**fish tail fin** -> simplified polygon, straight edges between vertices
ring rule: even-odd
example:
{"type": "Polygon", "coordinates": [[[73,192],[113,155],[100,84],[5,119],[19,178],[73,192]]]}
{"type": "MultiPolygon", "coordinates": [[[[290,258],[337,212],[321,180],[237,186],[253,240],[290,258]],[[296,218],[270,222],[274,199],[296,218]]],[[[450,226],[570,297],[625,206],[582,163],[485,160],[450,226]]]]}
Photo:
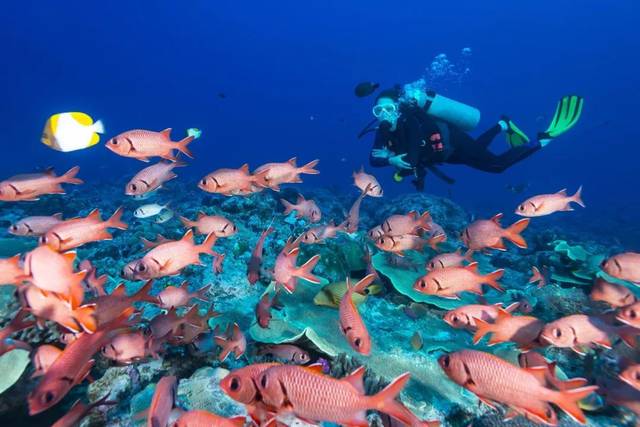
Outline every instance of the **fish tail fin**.
{"type": "Polygon", "coordinates": [[[128,224],[124,223],[121,219],[124,211],[123,207],[119,207],[107,221],[107,227],[110,228],[114,228],[122,230],[126,230],[128,228],[128,224]]]}
{"type": "Polygon", "coordinates": [[[529,283],[534,283],[539,282],[543,283],[543,279],[542,275],[540,271],[536,266],[532,266],[532,275],[528,282],[529,283]]]}
{"type": "Polygon", "coordinates": [[[577,403],[598,389],[598,386],[588,386],[575,389],[559,391],[556,395],[555,393],[552,401],[573,419],[582,424],[586,424],[586,417],[577,403]]]}
{"type": "Polygon", "coordinates": [[[469,262],[474,262],[473,255],[475,250],[469,249],[465,252],[464,257],[464,259],[468,261],[469,262]]]}
{"type": "Polygon", "coordinates": [[[92,125],[93,131],[94,133],[103,134],[104,134],[105,130],[102,120],[98,120],[92,125]]]}
{"type": "Polygon", "coordinates": [[[369,274],[359,281],[349,289],[352,292],[363,294],[367,287],[371,285],[375,279],[375,275],[373,274],[369,274]]]}
{"type": "Polygon", "coordinates": [[[85,331],[89,333],[94,333],[97,329],[97,320],[95,316],[95,305],[91,304],[88,305],[80,306],[73,311],[73,317],[82,328],[85,331]]]}
{"type": "Polygon", "coordinates": [[[211,287],[211,285],[206,285],[194,292],[194,297],[203,301],[208,301],[207,295],[211,287]]]}
{"type": "Polygon", "coordinates": [[[215,256],[217,253],[212,249],[215,244],[217,239],[216,235],[212,232],[213,233],[209,233],[205,239],[202,244],[198,245],[197,246],[198,253],[204,253],[210,255],[215,256]]]}
{"type": "Polygon", "coordinates": [[[58,178],[59,183],[76,184],[82,184],[85,182],[84,181],[76,177],[80,169],[80,167],[78,166],[74,166],[65,173],[58,178]]]}
{"type": "Polygon", "coordinates": [[[384,412],[387,407],[394,407],[396,398],[400,393],[410,378],[410,373],[403,373],[395,379],[386,387],[378,393],[370,397],[374,408],[384,412]]]}
{"type": "Polygon", "coordinates": [[[148,280],[144,285],[135,295],[135,301],[142,301],[154,304],[159,304],[159,298],[150,294],[152,290],[153,280],[148,280]]]}
{"type": "Polygon", "coordinates": [[[484,277],[485,284],[501,292],[504,292],[504,290],[500,284],[498,282],[499,279],[501,279],[504,273],[504,269],[499,269],[485,276],[484,277]]]}
{"type": "Polygon", "coordinates": [[[427,241],[429,246],[435,251],[437,252],[438,248],[437,246],[445,241],[446,241],[446,235],[442,233],[433,236],[427,241]]]}
{"type": "Polygon", "coordinates": [[[582,199],[582,192],[583,188],[581,185],[573,196],[571,196],[571,201],[576,203],[582,207],[585,208],[586,206],[582,199]]]}
{"type": "Polygon", "coordinates": [[[180,222],[181,221],[185,228],[191,228],[195,227],[196,223],[197,222],[192,221],[185,217],[181,216],[179,218],[180,222]]]}
{"type": "Polygon", "coordinates": [[[314,168],[319,163],[319,159],[314,159],[316,160],[311,161],[299,168],[299,173],[310,174],[318,174],[321,172],[314,168]]]}
{"type": "Polygon", "coordinates": [[[102,296],[106,295],[106,293],[104,289],[104,285],[107,283],[108,277],[106,274],[101,275],[103,276],[96,277],[95,271],[94,271],[89,279],[89,283],[91,287],[95,289],[98,296],[102,296]]]}
{"type": "Polygon", "coordinates": [[[527,244],[525,240],[520,234],[526,229],[529,224],[530,220],[529,218],[525,218],[520,220],[508,227],[505,231],[505,237],[518,247],[523,248],[527,248],[527,244]]]}
{"type": "Polygon", "coordinates": [[[176,149],[188,157],[192,159],[194,158],[193,155],[187,146],[190,143],[194,140],[194,136],[188,136],[183,139],[177,142],[175,148],[176,149]]]}
{"type": "Polygon", "coordinates": [[[295,208],[295,206],[290,202],[285,199],[280,199],[280,200],[284,207],[285,208],[284,215],[287,215],[291,213],[295,208]]]}
{"type": "Polygon", "coordinates": [[[478,318],[474,318],[475,323],[477,328],[475,333],[473,337],[473,343],[476,344],[486,335],[493,332],[493,325],[488,322],[478,318]]]}
{"type": "Polygon", "coordinates": [[[219,336],[215,336],[214,339],[215,343],[222,348],[222,349],[218,357],[218,358],[220,362],[224,362],[232,350],[232,345],[230,340],[224,337],[219,336]]]}
{"type": "Polygon", "coordinates": [[[303,279],[315,284],[319,284],[322,280],[316,276],[312,274],[312,270],[313,270],[320,259],[320,255],[316,254],[296,270],[296,276],[303,279]]]}
{"type": "Polygon", "coordinates": [[[430,213],[426,211],[419,217],[418,222],[419,227],[424,229],[425,230],[429,231],[431,229],[431,225],[432,219],[430,213]]]}
{"type": "Polygon", "coordinates": [[[392,400],[385,408],[386,413],[390,416],[401,422],[402,424],[413,427],[438,427],[442,424],[437,420],[430,421],[425,421],[421,420],[408,408],[400,402],[396,400],[392,400]]]}

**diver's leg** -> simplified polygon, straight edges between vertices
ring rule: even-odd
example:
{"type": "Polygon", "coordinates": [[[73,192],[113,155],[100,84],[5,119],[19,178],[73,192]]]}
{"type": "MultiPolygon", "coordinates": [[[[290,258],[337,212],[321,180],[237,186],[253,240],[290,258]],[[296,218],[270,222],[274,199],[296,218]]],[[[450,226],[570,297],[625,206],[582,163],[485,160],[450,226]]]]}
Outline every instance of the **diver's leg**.
{"type": "Polygon", "coordinates": [[[447,161],[447,163],[460,164],[465,164],[475,169],[491,173],[501,173],[516,163],[530,156],[542,147],[538,144],[530,144],[510,149],[501,155],[496,155],[486,149],[457,149],[454,153],[447,161]]]}
{"type": "Polygon", "coordinates": [[[475,141],[480,147],[484,148],[488,148],[491,143],[496,136],[506,129],[499,123],[494,126],[490,128],[478,137],[475,141]]]}

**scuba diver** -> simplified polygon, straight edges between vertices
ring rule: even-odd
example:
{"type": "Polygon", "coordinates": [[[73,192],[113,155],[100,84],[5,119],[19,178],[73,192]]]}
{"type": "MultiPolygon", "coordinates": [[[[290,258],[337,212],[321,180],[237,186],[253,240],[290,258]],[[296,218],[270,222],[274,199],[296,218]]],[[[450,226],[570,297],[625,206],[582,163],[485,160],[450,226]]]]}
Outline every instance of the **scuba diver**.
{"type": "Polygon", "coordinates": [[[538,134],[537,141],[530,142],[528,136],[517,127],[509,117],[504,116],[492,127],[475,139],[466,132],[475,128],[480,119],[480,113],[477,109],[424,89],[414,89],[403,91],[398,86],[378,94],[372,113],[381,124],[375,129],[370,128],[377,120],[372,121],[358,137],[375,130],[375,140],[370,156],[370,164],[375,167],[391,166],[395,168],[394,180],[399,183],[404,177],[413,176],[413,183],[418,190],[422,191],[427,170],[450,184],[455,181],[440,171],[437,165],[446,163],[467,165],[475,169],[492,173],[500,173],[544,147],[576,124],[582,112],[583,98],[576,96],[564,96],[558,104],[555,114],[547,130],[538,134]],[[502,154],[494,154],[488,149],[495,136],[504,132],[510,148],[502,154]]]}

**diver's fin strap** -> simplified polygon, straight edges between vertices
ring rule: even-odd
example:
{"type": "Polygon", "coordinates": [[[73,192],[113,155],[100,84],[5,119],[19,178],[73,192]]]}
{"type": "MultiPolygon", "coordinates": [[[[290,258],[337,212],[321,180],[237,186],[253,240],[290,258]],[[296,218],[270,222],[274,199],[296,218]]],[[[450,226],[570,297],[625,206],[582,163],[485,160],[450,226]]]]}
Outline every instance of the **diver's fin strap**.
{"type": "Polygon", "coordinates": [[[547,130],[538,134],[538,139],[542,138],[545,139],[554,138],[569,130],[571,128],[577,123],[581,115],[584,103],[584,99],[582,97],[574,95],[564,97],[559,101],[553,118],[547,130]]]}

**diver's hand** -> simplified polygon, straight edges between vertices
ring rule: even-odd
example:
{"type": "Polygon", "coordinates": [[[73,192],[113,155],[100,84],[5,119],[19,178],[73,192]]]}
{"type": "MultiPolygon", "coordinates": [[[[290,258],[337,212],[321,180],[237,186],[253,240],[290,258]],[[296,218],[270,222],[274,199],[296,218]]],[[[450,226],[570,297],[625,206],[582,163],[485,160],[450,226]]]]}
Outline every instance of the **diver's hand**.
{"type": "Polygon", "coordinates": [[[384,148],[378,149],[373,149],[371,153],[373,157],[377,158],[381,158],[388,159],[393,155],[392,151],[385,147],[384,148]]]}
{"type": "Polygon", "coordinates": [[[403,159],[408,154],[404,153],[406,154],[401,154],[392,156],[388,158],[389,164],[399,169],[411,170],[413,167],[403,159]]]}

